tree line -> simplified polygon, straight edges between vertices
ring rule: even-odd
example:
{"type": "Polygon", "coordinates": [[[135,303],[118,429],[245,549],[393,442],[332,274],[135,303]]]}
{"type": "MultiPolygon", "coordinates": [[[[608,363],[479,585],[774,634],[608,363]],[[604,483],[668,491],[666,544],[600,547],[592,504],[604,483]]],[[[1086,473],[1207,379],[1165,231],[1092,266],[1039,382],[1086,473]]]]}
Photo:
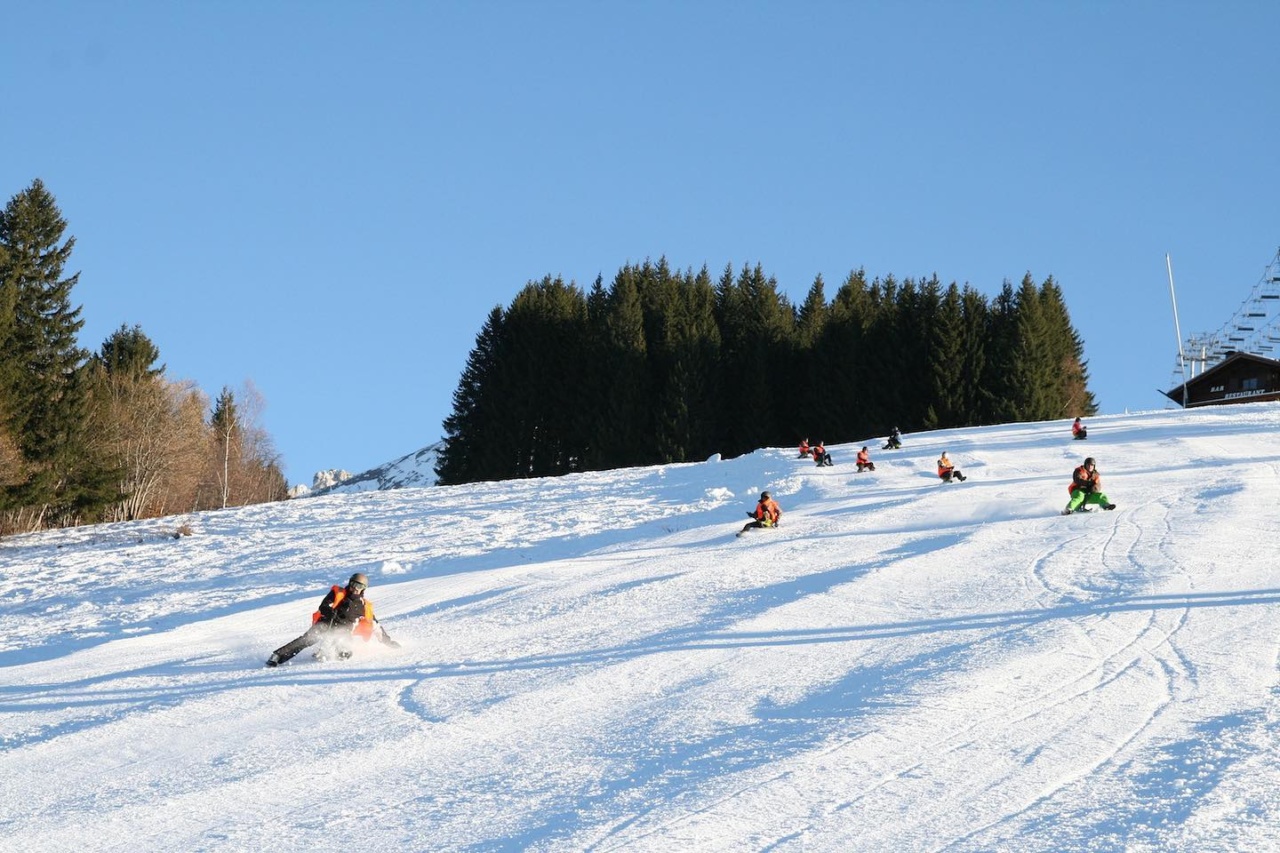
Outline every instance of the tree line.
{"type": "Polygon", "coordinates": [[[454,394],[435,473],[442,484],[557,475],[578,471],[702,460],[716,453],[732,457],[761,447],[793,444],[806,437],[837,444],[886,434],[894,425],[908,431],[1094,415],[1082,339],[1071,323],[1061,289],[1051,276],[1038,284],[1028,272],[1016,288],[1009,280],[991,300],[968,285],[888,276],[868,281],[864,270],[852,271],[828,301],[820,274],[799,306],[794,306],[759,265],[729,266],[714,281],[707,269],[675,271],[663,260],[623,266],[607,287],[599,276],[588,291],[552,276],[526,285],[505,310],[495,305],[482,325],[454,394]]]}
{"type": "Polygon", "coordinates": [[[80,275],[65,273],[75,242],[52,194],[39,179],[10,199],[0,216],[0,534],[92,522],[126,520],[285,498],[286,483],[270,438],[257,423],[263,400],[249,382],[238,392],[225,386],[213,403],[194,383],[168,378],[157,347],[137,325],[122,324],[92,353],[80,347],[77,336],[84,323],[71,297],[80,275]]]}

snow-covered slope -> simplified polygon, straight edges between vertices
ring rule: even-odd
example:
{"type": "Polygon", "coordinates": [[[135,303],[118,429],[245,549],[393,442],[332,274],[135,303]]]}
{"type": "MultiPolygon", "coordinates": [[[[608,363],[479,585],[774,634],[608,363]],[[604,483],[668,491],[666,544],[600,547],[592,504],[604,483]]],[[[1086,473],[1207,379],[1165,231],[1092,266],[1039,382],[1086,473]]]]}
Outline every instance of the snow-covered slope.
{"type": "Polygon", "coordinates": [[[1070,441],[1067,421],[909,435],[901,452],[873,451],[876,473],[853,473],[854,444],[831,448],[837,465],[819,469],[786,449],[765,449],[738,459],[513,482],[333,495],[174,519],[13,537],[0,543],[5,630],[0,640],[0,828],[6,849],[29,851],[315,850],[341,844],[377,850],[1017,850],[1280,850],[1280,716],[1275,543],[1280,532],[1280,405],[1256,405],[1092,418],[1088,443],[1070,441]],[[403,649],[366,648],[350,662],[321,664],[305,654],[275,671],[261,667],[269,651],[301,632],[326,588],[359,570],[370,574],[379,615],[403,649]],[[1095,456],[1116,511],[1060,517],[1070,472],[1085,453],[1095,456]],[[762,487],[771,490],[786,511],[780,529],[733,538],[762,487]],[[932,463],[944,448],[970,480],[941,486],[932,463]]]}

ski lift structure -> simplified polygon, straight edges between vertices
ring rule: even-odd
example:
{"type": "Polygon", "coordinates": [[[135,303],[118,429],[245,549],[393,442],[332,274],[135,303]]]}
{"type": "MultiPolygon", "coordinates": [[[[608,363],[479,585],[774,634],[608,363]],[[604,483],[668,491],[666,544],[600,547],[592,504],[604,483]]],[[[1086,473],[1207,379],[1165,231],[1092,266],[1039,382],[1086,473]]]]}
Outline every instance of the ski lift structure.
{"type": "Polygon", "coordinates": [[[1191,334],[1184,340],[1175,365],[1172,383],[1186,383],[1216,366],[1235,353],[1243,353],[1273,359],[1280,350],[1280,248],[1278,250],[1249,295],[1229,320],[1215,332],[1191,334]]]}
{"type": "Polygon", "coordinates": [[[1171,261],[1166,257],[1179,351],[1173,381],[1178,385],[1163,394],[1184,408],[1213,405],[1280,400],[1280,361],[1274,356],[1280,344],[1280,250],[1278,250],[1249,296],[1231,318],[1215,332],[1194,334],[1183,340],[1180,330],[1171,261]]]}

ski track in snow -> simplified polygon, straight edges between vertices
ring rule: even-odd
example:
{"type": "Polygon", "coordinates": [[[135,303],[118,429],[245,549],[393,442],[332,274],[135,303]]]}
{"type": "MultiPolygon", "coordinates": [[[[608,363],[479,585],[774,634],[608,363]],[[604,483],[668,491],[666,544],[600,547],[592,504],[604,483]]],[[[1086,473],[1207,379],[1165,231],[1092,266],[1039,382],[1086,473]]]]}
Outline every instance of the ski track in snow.
{"type": "Polygon", "coordinates": [[[866,439],[830,448],[837,465],[819,469],[782,447],[727,460],[471,486],[332,495],[230,511],[11,537],[0,542],[0,584],[11,626],[0,638],[0,830],[14,850],[307,850],[347,835],[378,848],[429,850],[987,851],[1280,849],[1276,617],[1280,601],[1270,544],[1280,532],[1280,404],[1254,405],[1094,417],[1088,442],[1071,442],[1067,421],[912,434],[901,450],[873,452],[877,471],[855,474],[851,459],[866,439]],[[356,570],[369,573],[379,617],[404,648],[363,647],[352,661],[321,663],[304,654],[274,671],[260,666],[270,650],[301,632],[324,591],[356,570]],[[1071,470],[1085,454],[1096,456],[1115,511],[1060,517],[1071,470]],[[764,487],[783,504],[781,527],[733,537],[764,487]],[[932,463],[944,448],[970,479],[941,485],[932,463]]]}

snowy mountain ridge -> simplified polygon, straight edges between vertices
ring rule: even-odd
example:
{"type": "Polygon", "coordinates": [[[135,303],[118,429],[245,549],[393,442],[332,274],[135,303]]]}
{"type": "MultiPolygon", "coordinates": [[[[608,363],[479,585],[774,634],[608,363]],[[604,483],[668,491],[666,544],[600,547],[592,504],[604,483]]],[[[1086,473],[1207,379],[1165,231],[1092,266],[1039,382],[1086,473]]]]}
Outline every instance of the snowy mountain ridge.
{"type": "Polygon", "coordinates": [[[901,451],[881,451],[879,438],[831,447],[835,466],[820,469],[788,448],[764,449],[733,459],[464,486],[358,491],[179,517],[12,536],[0,541],[0,587],[8,616],[0,640],[0,825],[15,850],[313,850],[347,835],[374,849],[584,851],[1059,851],[1280,850],[1280,597],[1274,543],[1280,531],[1280,403],[1093,417],[1088,442],[1072,442],[1067,421],[909,434],[901,451]],[[357,571],[368,574],[379,621],[404,647],[361,646],[352,661],[321,663],[305,653],[277,670],[261,666],[270,651],[304,631],[323,593],[357,571]],[[1094,455],[1115,511],[1061,516],[1072,468],[1094,455]],[[763,488],[783,505],[781,527],[734,538],[763,488]],[[944,449],[969,480],[941,485],[933,464],[944,449]],[[855,474],[852,456],[865,442],[878,470],[855,474]]]}
{"type": "Polygon", "coordinates": [[[355,475],[339,468],[315,473],[311,487],[298,486],[291,490],[291,497],[303,497],[330,494],[340,494],[436,485],[437,479],[434,469],[443,442],[437,442],[419,450],[355,475]]]}

